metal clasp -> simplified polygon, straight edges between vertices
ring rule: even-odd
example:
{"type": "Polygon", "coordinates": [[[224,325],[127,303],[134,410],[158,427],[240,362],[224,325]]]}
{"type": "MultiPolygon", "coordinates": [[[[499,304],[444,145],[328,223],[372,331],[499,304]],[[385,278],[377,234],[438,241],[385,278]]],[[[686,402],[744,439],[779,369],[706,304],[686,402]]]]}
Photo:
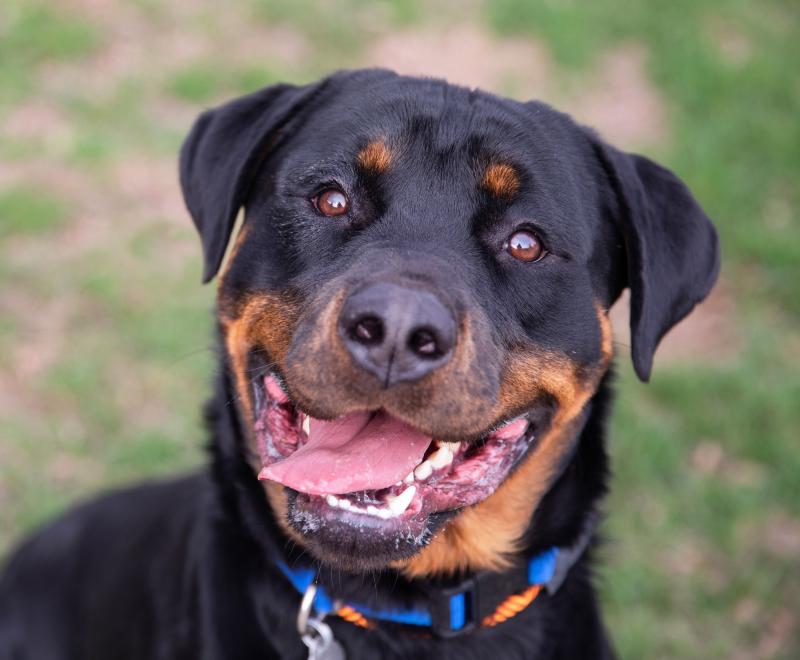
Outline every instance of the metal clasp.
{"type": "Polygon", "coordinates": [[[297,616],[296,623],[298,633],[302,636],[308,634],[309,630],[309,620],[317,592],[317,584],[316,579],[309,584],[303,595],[297,616]]]}

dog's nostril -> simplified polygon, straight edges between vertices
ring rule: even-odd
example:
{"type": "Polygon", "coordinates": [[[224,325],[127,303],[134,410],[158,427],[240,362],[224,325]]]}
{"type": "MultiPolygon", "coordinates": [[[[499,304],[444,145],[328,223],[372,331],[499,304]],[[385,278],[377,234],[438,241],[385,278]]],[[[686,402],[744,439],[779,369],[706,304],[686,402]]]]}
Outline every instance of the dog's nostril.
{"type": "Polygon", "coordinates": [[[439,356],[441,352],[437,340],[436,336],[432,331],[422,328],[414,331],[409,338],[408,343],[409,348],[418,356],[424,358],[434,358],[439,356]]]}
{"type": "Polygon", "coordinates": [[[382,321],[376,317],[372,316],[365,316],[355,321],[351,327],[350,335],[353,340],[365,345],[376,345],[382,342],[384,335],[384,330],[382,321]]]}

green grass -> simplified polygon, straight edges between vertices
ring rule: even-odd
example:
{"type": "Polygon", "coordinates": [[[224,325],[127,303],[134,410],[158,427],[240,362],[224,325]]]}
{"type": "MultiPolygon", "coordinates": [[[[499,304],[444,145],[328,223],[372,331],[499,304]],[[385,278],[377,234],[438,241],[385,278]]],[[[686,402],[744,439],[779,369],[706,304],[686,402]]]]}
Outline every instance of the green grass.
{"type": "Polygon", "coordinates": [[[0,425],[0,553],[18,535],[99,488],[184,469],[204,460],[200,411],[215,365],[211,347],[213,289],[200,287],[199,245],[184,211],[160,204],[162,196],[177,195],[176,177],[141,196],[121,166],[132,160],[165,164],[172,173],[180,140],[195,114],[208,105],[282,79],[303,83],[329,70],[358,65],[371,40],[392,31],[476,21],[498,36],[541,40],[555,59],[552,78],[581,84],[608,50],[631,42],[646,47],[648,74],[669,103],[668,139],[650,153],[685,179],[721,231],[727,289],[735,296],[738,347],[722,362],[698,354],[696,362],[658,365],[650,385],[637,382],[625,354],[619,354],[619,397],[611,427],[614,479],[607,509],[605,564],[598,577],[608,623],[623,658],[797,657],[799,653],[800,557],[792,545],[800,536],[800,238],[800,91],[794,63],[800,60],[800,7],[794,2],[744,0],[543,2],[496,0],[451,10],[415,0],[280,3],[246,0],[228,7],[246,30],[291,31],[302,37],[308,52],[296,62],[241,59],[213,13],[201,8],[177,12],[159,0],[143,0],[125,7],[144,27],[138,38],[172,29],[159,45],[186,38],[188,45],[121,68],[119,78],[108,80],[98,70],[108,45],[100,18],[54,3],[9,0],[0,11],[0,121],[32,100],[53,105],[70,129],[70,140],[50,139],[45,126],[33,139],[0,132],[1,175],[0,200],[0,398],[0,425]],[[83,185],[48,186],[47,176],[62,171],[83,185]],[[59,79],[63,67],[86,75],[87,86],[59,79]]]}
{"type": "Polygon", "coordinates": [[[177,98],[194,103],[204,103],[223,98],[248,93],[270,84],[274,84],[287,78],[270,71],[267,67],[254,65],[245,67],[224,69],[214,62],[198,62],[190,65],[174,73],[166,83],[166,90],[177,98]]]}
{"type": "Polygon", "coordinates": [[[4,103],[16,100],[33,89],[35,82],[34,71],[40,66],[48,62],[71,60],[87,54],[97,47],[100,41],[97,30],[89,23],[77,16],[61,12],[48,3],[38,1],[16,0],[6,0],[0,13],[0,108],[4,103]]]}
{"type": "Polygon", "coordinates": [[[4,8],[4,19],[0,34],[0,58],[14,58],[18,62],[38,63],[47,60],[56,60],[69,59],[85,54],[93,49],[97,43],[97,35],[93,26],[77,17],[63,14],[44,3],[30,2],[19,2],[12,0],[4,8]]]}
{"type": "Polygon", "coordinates": [[[0,192],[0,241],[12,236],[23,234],[37,234],[46,232],[55,228],[63,223],[67,215],[67,210],[62,200],[52,194],[31,187],[19,186],[0,192]]]}

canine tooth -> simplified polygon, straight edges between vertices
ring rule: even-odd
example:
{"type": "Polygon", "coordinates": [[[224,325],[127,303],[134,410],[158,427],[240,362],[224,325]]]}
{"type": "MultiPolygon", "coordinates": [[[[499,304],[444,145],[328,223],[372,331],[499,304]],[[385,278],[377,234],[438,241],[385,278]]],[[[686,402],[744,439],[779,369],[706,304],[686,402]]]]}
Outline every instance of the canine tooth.
{"type": "Polygon", "coordinates": [[[307,434],[305,435],[310,436],[310,418],[308,415],[304,415],[304,418],[302,424],[302,430],[307,434]]]}
{"type": "Polygon", "coordinates": [[[385,520],[390,518],[393,515],[390,509],[386,508],[378,508],[377,511],[377,515],[381,518],[385,520]]]}
{"type": "Polygon", "coordinates": [[[407,509],[413,498],[416,491],[416,487],[412,485],[405,489],[403,492],[396,496],[387,496],[385,501],[392,514],[396,516],[401,514],[407,509]]]}
{"type": "Polygon", "coordinates": [[[337,507],[339,503],[339,500],[333,495],[329,494],[325,496],[326,503],[330,506],[333,507],[337,507]]]}
{"type": "Polygon", "coordinates": [[[412,484],[414,481],[415,475],[415,471],[412,471],[406,476],[404,480],[406,484],[412,484]]]}
{"type": "Polygon", "coordinates": [[[453,461],[453,454],[448,447],[442,446],[433,453],[430,456],[428,460],[434,469],[441,469],[453,461]]]}
{"type": "Polygon", "coordinates": [[[446,447],[450,450],[452,454],[455,454],[459,449],[462,443],[458,442],[447,442],[441,441],[440,444],[441,446],[446,447]]]}
{"type": "Polygon", "coordinates": [[[413,476],[418,480],[423,481],[429,477],[432,473],[433,469],[429,460],[425,460],[414,469],[413,476]]]}

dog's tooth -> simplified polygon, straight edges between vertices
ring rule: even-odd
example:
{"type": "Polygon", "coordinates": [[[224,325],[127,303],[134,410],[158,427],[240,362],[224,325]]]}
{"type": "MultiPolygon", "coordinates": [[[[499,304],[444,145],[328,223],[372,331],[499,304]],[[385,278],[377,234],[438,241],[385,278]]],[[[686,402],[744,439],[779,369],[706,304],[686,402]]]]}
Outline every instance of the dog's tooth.
{"type": "Polygon", "coordinates": [[[326,503],[330,506],[333,507],[337,507],[339,503],[339,499],[334,496],[335,495],[329,494],[325,496],[326,503]]]}
{"type": "Polygon", "coordinates": [[[393,515],[391,510],[387,508],[377,508],[377,516],[385,520],[390,518],[393,515]]]}
{"type": "Polygon", "coordinates": [[[373,505],[368,505],[370,506],[367,506],[366,512],[371,515],[376,516],[380,513],[377,507],[373,505]]]}
{"type": "Polygon", "coordinates": [[[448,447],[442,446],[429,456],[428,460],[434,469],[439,469],[444,467],[451,463],[453,459],[453,454],[448,447]]]}
{"type": "Polygon", "coordinates": [[[429,460],[425,460],[420,464],[416,467],[413,473],[413,477],[418,480],[423,481],[429,477],[432,474],[433,468],[429,460]]]}
{"type": "Polygon", "coordinates": [[[412,485],[405,489],[403,492],[396,496],[387,496],[385,501],[389,509],[394,516],[397,516],[401,514],[407,509],[413,498],[416,492],[416,487],[412,485]]]}
{"type": "Polygon", "coordinates": [[[440,443],[442,447],[447,447],[451,452],[453,454],[457,453],[460,448],[461,444],[460,442],[447,442],[441,441],[440,443]]]}
{"type": "Polygon", "coordinates": [[[415,472],[413,471],[412,471],[405,477],[404,482],[407,484],[412,484],[414,481],[415,476],[415,472]]]}
{"type": "Polygon", "coordinates": [[[302,430],[307,434],[305,435],[310,436],[310,416],[306,415],[305,414],[302,423],[302,430]]]}

